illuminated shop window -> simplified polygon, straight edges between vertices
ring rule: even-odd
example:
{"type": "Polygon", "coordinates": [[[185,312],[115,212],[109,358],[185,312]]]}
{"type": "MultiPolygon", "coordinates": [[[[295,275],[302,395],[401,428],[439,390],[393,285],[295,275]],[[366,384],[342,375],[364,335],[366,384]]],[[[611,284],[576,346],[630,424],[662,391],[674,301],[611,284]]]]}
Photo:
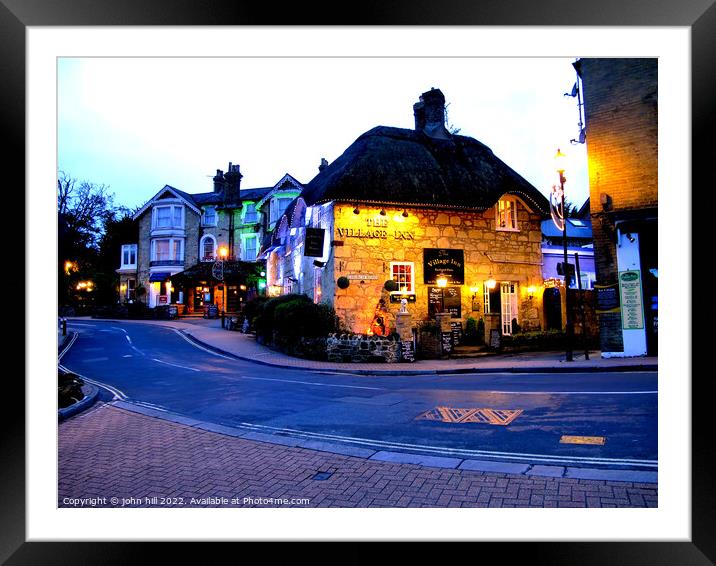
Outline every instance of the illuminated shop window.
{"type": "Polygon", "coordinates": [[[397,283],[398,286],[396,292],[401,293],[414,293],[414,263],[410,262],[391,262],[391,272],[393,280],[397,283]]]}

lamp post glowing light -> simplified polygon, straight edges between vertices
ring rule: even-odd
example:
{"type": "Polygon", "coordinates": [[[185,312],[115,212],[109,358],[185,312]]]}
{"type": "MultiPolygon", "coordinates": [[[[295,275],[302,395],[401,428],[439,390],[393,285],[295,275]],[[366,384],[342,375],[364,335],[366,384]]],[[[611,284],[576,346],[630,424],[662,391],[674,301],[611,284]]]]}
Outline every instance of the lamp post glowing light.
{"type": "Polygon", "coordinates": [[[563,242],[565,293],[565,311],[566,355],[566,361],[573,361],[572,342],[573,328],[570,311],[569,288],[568,252],[567,245],[567,225],[565,203],[565,191],[564,186],[566,182],[566,178],[564,175],[566,168],[565,162],[567,157],[558,149],[555,158],[555,167],[559,175],[559,195],[561,198],[561,210],[563,242]]]}
{"type": "Polygon", "coordinates": [[[225,260],[228,254],[228,250],[226,247],[222,246],[223,247],[220,247],[218,251],[220,256],[222,260],[225,260]]]}

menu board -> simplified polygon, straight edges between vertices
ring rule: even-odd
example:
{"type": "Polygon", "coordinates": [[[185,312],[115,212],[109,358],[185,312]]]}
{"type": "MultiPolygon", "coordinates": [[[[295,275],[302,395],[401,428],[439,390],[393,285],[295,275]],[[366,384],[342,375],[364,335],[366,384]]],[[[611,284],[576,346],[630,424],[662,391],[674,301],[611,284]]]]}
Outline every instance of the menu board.
{"type": "Polygon", "coordinates": [[[443,310],[451,313],[451,318],[461,318],[461,291],[460,287],[446,287],[442,289],[443,291],[443,310]]]}
{"type": "Polygon", "coordinates": [[[441,332],[441,338],[442,350],[443,354],[447,354],[451,353],[453,348],[452,339],[452,332],[441,332]]]}
{"type": "Polygon", "coordinates": [[[204,317],[207,318],[217,318],[218,316],[218,306],[214,304],[208,304],[210,305],[205,305],[204,310],[204,317]]]}
{"type": "Polygon", "coordinates": [[[640,272],[636,270],[633,271],[625,271],[619,273],[619,282],[620,296],[622,308],[622,326],[624,330],[644,329],[643,305],[640,272]]]}
{"type": "Polygon", "coordinates": [[[490,334],[490,347],[495,349],[499,349],[501,344],[500,343],[500,334],[499,330],[495,329],[491,329],[490,334]]]}
{"type": "Polygon", "coordinates": [[[434,319],[435,313],[443,311],[443,288],[430,286],[428,289],[428,316],[434,319]]]}
{"type": "Polygon", "coordinates": [[[451,322],[453,344],[458,346],[462,340],[462,326],[461,322],[451,322]]]}
{"type": "Polygon", "coordinates": [[[168,310],[168,314],[169,318],[176,318],[178,315],[178,307],[175,305],[169,305],[168,310]]]}
{"type": "Polygon", "coordinates": [[[415,362],[415,357],[414,342],[411,340],[402,340],[400,349],[401,353],[401,362],[415,362]]]}

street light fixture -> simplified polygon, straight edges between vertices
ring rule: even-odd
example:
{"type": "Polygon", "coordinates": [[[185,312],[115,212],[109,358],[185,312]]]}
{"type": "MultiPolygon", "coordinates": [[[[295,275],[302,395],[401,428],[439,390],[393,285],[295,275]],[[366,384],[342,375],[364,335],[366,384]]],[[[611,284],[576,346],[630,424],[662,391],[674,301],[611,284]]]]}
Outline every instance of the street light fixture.
{"type": "Polygon", "coordinates": [[[573,333],[573,326],[570,311],[569,288],[569,277],[567,235],[567,224],[565,204],[565,188],[566,178],[564,174],[566,169],[566,156],[559,148],[555,157],[556,169],[559,175],[559,196],[561,199],[561,209],[563,240],[564,271],[565,289],[565,311],[566,354],[565,361],[573,361],[572,341],[573,333]]]}

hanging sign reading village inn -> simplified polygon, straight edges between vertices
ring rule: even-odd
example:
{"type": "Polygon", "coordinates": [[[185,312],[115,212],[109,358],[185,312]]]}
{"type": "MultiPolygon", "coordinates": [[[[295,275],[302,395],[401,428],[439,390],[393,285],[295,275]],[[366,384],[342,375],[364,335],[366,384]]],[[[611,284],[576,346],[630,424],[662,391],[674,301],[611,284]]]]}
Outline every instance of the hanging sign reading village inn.
{"type": "Polygon", "coordinates": [[[444,276],[447,280],[447,284],[454,285],[464,285],[464,253],[462,249],[435,249],[427,248],[423,250],[424,256],[424,283],[433,285],[437,284],[437,279],[444,276]]]}

